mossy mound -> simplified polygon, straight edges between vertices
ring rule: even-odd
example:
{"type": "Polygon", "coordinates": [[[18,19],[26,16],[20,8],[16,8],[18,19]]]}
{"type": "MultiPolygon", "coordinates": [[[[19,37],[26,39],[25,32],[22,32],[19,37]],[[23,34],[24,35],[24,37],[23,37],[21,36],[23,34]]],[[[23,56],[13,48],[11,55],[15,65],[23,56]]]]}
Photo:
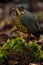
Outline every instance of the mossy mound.
{"type": "Polygon", "coordinates": [[[39,44],[38,45],[36,41],[31,42],[27,43],[22,39],[18,38],[15,39],[9,40],[1,47],[0,48],[0,61],[1,65],[5,65],[3,64],[8,65],[10,65],[11,61],[13,64],[14,65],[14,62],[16,64],[17,63],[19,65],[29,65],[29,63],[34,62],[34,63],[38,62],[42,62],[40,61],[43,60],[43,51],[41,50],[41,46],[39,44]],[[6,61],[7,61],[7,62],[6,63],[6,61]]]}

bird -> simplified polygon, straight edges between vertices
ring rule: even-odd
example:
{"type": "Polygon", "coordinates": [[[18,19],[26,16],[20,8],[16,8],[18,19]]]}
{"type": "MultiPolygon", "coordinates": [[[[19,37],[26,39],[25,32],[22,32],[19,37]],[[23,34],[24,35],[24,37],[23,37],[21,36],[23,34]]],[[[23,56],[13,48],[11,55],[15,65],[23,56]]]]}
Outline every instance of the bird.
{"type": "MultiPolygon", "coordinates": [[[[31,34],[34,35],[38,40],[40,36],[40,27],[38,22],[34,15],[30,12],[24,8],[22,7],[24,6],[16,6],[15,9],[15,14],[14,21],[16,26],[18,30],[24,33],[29,34],[31,34]]],[[[27,40],[29,38],[28,36],[27,40]]]]}

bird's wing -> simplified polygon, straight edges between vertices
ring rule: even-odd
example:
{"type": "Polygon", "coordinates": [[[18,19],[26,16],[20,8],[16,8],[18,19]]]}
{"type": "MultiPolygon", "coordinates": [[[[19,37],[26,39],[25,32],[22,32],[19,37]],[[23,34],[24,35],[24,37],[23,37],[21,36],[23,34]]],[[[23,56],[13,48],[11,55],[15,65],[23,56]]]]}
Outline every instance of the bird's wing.
{"type": "Polygon", "coordinates": [[[33,14],[29,12],[28,12],[26,9],[24,14],[20,16],[21,23],[26,27],[27,27],[32,34],[37,33],[39,31],[40,31],[39,25],[33,14]]]}

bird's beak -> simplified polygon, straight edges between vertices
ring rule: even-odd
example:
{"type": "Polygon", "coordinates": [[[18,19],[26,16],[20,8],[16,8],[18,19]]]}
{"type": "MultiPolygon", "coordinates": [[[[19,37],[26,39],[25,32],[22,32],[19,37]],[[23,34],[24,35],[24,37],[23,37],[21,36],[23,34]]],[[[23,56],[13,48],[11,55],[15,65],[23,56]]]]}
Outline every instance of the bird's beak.
{"type": "Polygon", "coordinates": [[[21,12],[21,14],[24,14],[24,12],[21,12]]]}

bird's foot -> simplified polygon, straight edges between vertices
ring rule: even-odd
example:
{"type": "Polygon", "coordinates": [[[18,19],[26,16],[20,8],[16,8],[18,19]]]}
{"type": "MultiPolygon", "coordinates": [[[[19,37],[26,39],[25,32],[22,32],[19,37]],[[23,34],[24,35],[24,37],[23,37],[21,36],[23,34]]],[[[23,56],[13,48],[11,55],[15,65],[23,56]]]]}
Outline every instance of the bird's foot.
{"type": "Polygon", "coordinates": [[[28,36],[23,39],[25,39],[28,44],[30,40],[30,37],[28,36]]]}

